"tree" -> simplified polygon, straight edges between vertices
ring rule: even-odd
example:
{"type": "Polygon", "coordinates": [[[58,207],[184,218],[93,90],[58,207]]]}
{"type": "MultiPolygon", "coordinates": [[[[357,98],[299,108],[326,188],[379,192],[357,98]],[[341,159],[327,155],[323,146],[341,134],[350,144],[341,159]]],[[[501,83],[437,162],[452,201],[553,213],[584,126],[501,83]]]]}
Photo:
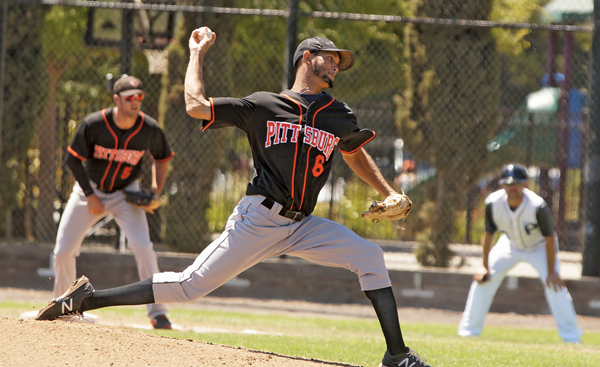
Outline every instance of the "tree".
{"type": "MultiPolygon", "coordinates": [[[[235,17],[224,15],[211,15],[184,13],[183,20],[178,29],[175,41],[168,48],[168,73],[164,75],[161,102],[161,123],[174,147],[176,155],[171,164],[171,169],[165,189],[169,194],[169,204],[165,207],[166,227],[166,242],[178,251],[199,252],[212,241],[205,213],[210,205],[210,194],[217,169],[223,162],[228,141],[232,133],[231,129],[201,132],[201,122],[188,116],[185,109],[184,92],[184,81],[189,55],[188,43],[191,32],[201,26],[207,26],[218,34],[219,40],[209,51],[210,55],[205,59],[204,72],[206,86],[205,90],[208,96],[230,96],[229,85],[216,77],[228,76],[227,54],[229,49],[228,39],[231,39],[235,26],[235,17]]],[[[233,1],[225,0],[218,4],[210,3],[214,6],[233,6],[233,1]]]]}
{"type": "Polygon", "coordinates": [[[40,164],[38,185],[39,189],[38,204],[38,214],[35,227],[36,238],[42,241],[51,242],[55,240],[57,227],[53,217],[55,209],[54,203],[57,195],[57,171],[63,158],[57,154],[57,129],[58,83],[62,76],[78,59],[71,53],[65,51],[65,45],[69,45],[69,48],[82,48],[82,41],[80,36],[85,25],[84,9],[57,7],[49,8],[44,17],[44,30],[42,38],[48,82],[45,88],[48,92],[48,97],[44,110],[40,116],[37,129],[39,135],[38,144],[40,164]]]}
{"type": "MultiPolygon", "coordinates": [[[[205,60],[205,71],[206,91],[208,96],[229,96],[242,97],[257,90],[280,92],[284,77],[282,70],[284,54],[286,20],[282,18],[266,19],[262,17],[221,15],[185,14],[177,36],[177,41],[169,46],[169,72],[163,83],[165,87],[162,100],[164,125],[171,141],[177,141],[176,152],[169,178],[169,205],[165,208],[167,220],[166,232],[167,242],[180,250],[197,251],[210,241],[210,235],[205,213],[210,203],[208,195],[212,191],[216,169],[224,167],[223,152],[227,149],[232,149],[246,160],[250,159],[249,147],[245,141],[240,145],[233,129],[200,132],[199,122],[188,117],[185,113],[183,97],[183,80],[188,58],[187,46],[189,35],[194,28],[206,25],[216,32],[218,39],[205,60]],[[212,158],[198,160],[198,155],[212,158]]],[[[318,35],[328,37],[339,44],[363,53],[365,57],[359,63],[369,63],[367,76],[360,79],[345,74],[344,86],[335,92],[342,98],[349,98],[350,102],[376,98],[382,95],[390,96],[400,90],[399,78],[390,78],[386,70],[393,70],[401,58],[399,36],[403,26],[398,24],[388,25],[382,22],[376,27],[372,27],[372,22],[352,22],[352,28],[347,22],[336,20],[318,20],[301,17],[299,40],[318,35]],[[386,57],[369,52],[382,45],[387,49],[386,57]],[[375,88],[372,78],[380,81],[375,88]],[[396,30],[396,34],[390,34],[389,30],[396,30]]],[[[313,1],[301,2],[301,10],[320,10],[362,12],[372,8],[373,4],[348,5],[337,2],[323,4],[313,1]]],[[[288,1],[262,1],[228,0],[212,6],[287,9],[288,1]]],[[[394,0],[377,0],[378,9],[385,13],[398,13],[402,3],[394,0]]],[[[239,177],[245,181],[250,177],[239,177]]]]}
{"type": "MultiPolygon", "coordinates": [[[[33,194],[22,189],[26,184],[29,166],[36,166],[32,155],[28,159],[28,154],[38,118],[45,103],[46,93],[39,93],[44,90],[45,81],[45,69],[42,51],[42,40],[43,28],[35,25],[43,24],[43,6],[38,4],[21,4],[11,3],[7,8],[6,18],[7,22],[7,33],[4,37],[6,55],[10,55],[4,74],[4,106],[2,120],[2,146],[0,170],[0,217],[12,218],[12,211],[23,205],[33,194]]],[[[32,236],[31,229],[25,229],[27,238],[32,236]]],[[[5,234],[10,234],[13,229],[4,227],[5,234]]],[[[10,223],[10,219],[5,222],[10,223]]]]}
{"type": "MultiPolygon", "coordinates": [[[[499,66],[494,41],[488,29],[459,26],[453,27],[435,25],[411,24],[406,27],[405,38],[407,65],[406,70],[407,88],[402,98],[398,97],[397,124],[408,150],[414,157],[436,168],[435,209],[428,237],[417,252],[418,260],[424,265],[448,267],[452,253],[448,246],[451,240],[459,208],[464,207],[465,192],[476,182],[486,164],[485,142],[490,138],[496,123],[497,110],[499,103],[499,66]]],[[[492,0],[467,0],[451,9],[440,0],[420,0],[412,2],[414,16],[483,20],[488,18],[492,4],[492,0]]]]}
{"type": "MultiPolygon", "coordinates": [[[[35,227],[35,235],[40,240],[50,242],[54,241],[57,227],[54,216],[59,191],[66,189],[59,186],[65,180],[60,180],[57,174],[63,171],[63,158],[64,152],[59,145],[59,133],[64,130],[59,124],[59,106],[66,103],[72,108],[76,103],[84,113],[88,113],[110,99],[104,89],[104,75],[100,72],[106,69],[107,63],[117,66],[110,54],[116,54],[109,49],[102,49],[86,47],[83,41],[83,35],[87,22],[87,8],[53,6],[45,8],[43,31],[41,35],[47,79],[45,86],[47,98],[44,109],[38,116],[38,124],[37,128],[39,156],[40,161],[37,185],[39,189],[35,227]]],[[[70,138],[62,135],[63,143],[70,138]]]]}

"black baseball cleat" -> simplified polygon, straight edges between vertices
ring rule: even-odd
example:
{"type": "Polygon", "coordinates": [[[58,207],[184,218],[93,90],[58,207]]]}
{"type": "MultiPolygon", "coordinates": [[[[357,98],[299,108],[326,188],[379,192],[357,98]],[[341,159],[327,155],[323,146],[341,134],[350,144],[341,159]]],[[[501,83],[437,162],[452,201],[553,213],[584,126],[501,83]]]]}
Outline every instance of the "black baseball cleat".
{"type": "Polygon", "coordinates": [[[418,354],[408,347],[406,347],[404,352],[402,352],[396,355],[392,355],[386,350],[382,361],[379,367],[431,367],[430,365],[426,364],[426,360],[421,358],[418,354]]]}
{"type": "Polygon", "coordinates": [[[48,305],[41,309],[36,317],[36,320],[53,320],[63,315],[82,313],[81,309],[82,301],[85,299],[91,297],[95,290],[85,275],[74,281],[64,294],[51,301],[48,305]]]}
{"type": "Polygon", "coordinates": [[[152,319],[151,318],[151,323],[154,329],[172,329],[172,325],[170,321],[166,316],[167,315],[159,315],[152,319]]]}

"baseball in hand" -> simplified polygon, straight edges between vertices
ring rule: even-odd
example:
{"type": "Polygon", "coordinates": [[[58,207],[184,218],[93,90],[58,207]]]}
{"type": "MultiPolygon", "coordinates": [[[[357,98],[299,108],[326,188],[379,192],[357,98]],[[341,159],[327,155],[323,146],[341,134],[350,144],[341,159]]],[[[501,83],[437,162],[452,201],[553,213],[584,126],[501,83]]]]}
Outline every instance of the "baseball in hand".
{"type": "Polygon", "coordinates": [[[201,33],[208,41],[212,40],[212,31],[207,27],[202,27],[201,29],[201,33]]]}

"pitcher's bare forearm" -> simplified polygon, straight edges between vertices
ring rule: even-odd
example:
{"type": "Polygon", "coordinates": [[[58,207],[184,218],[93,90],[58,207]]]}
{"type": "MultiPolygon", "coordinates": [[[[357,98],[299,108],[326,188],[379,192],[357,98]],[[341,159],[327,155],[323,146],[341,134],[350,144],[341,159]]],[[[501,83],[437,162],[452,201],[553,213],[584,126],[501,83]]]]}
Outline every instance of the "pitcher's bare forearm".
{"type": "Polygon", "coordinates": [[[362,148],[354,153],[348,154],[342,154],[345,161],[352,170],[364,181],[380,193],[384,198],[395,193],[395,191],[386,181],[375,163],[368,153],[362,148]]]}
{"type": "Polygon", "coordinates": [[[186,110],[189,115],[195,118],[202,119],[211,119],[211,115],[210,102],[206,99],[204,87],[203,74],[203,66],[204,54],[198,50],[191,50],[190,59],[186,73],[185,82],[185,96],[186,110]]]}
{"type": "Polygon", "coordinates": [[[204,57],[208,50],[216,42],[216,34],[204,26],[193,31],[190,37],[189,41],[190,59],[186,73],[184,86],[185,92],[186,111],[191,116],[199,119],[208,120],[212,119],[211,107],[210,103],[207,99],[205,93],[203,74],[203,69],[204,57]]]}

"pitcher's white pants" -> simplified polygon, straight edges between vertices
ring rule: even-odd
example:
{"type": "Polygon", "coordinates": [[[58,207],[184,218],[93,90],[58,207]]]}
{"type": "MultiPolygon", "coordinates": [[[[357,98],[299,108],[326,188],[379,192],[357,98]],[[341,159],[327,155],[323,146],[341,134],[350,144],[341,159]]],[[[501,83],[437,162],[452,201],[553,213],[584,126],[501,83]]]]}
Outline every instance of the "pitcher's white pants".
{"type": "MultiPolygon", "coordinates": [[[[134,253],[140,280],[144,280],[159,272],[157,257],[149,236],[149,229],[144,210],[130,205],[124,200],[125,196],[122,191],[106,194],[95,189],[95,193],[105,204],[104,213],[98,215],[89,213],[85,196],[80,186],[76,183],[60,222],[54,252],[54,270],[55,274],[54,297],[58,297],[64,293],[76,278],[76,258],[80,253],[81,245],[88,230],[99,220],[111,213],[119,226],[125,233],[129,247],[134,253]]],[[[147,306],[148,316],[152,318],[167,313],[167,307],[162,304],[151,304],[147,306]]],[[[134,181],[126,190],[139,191],[139,181],[134,181]]]]}
{"type": "MultiPolygon", "coordinates": [[[[506,235],[502,235],[489,253],[489,271],[491,279],[481,284],[474,281],[471,286],[466,305],[458,330],[459,336],[478,336],[482,333],[485,317],[489,310],[497,290],[510,269],[520,262],[526,262],[532,265],[538,273],[544,289],[547,302],[556,321],[561,338],[566,342],[581,342],[580,338],[583,333],[577,322],[576,314],[571,296],[566,287],[557,292],[546,286],[545,281],[548,275],[547,266],[547,258],[545,243],[530,251],[522,251],[512,244],[506,235]]],[[[559,273],[559,260],[557,255],[555,265],[555,271],[559,273]]]]}
{"type": "Polygon", "coordinates": [[[153,276],[153,289],[156,302],[190,302],[204,296],[252,266],[269,257],[287,254],[299,257],[322,265],[345,268],[357,274],[363,291],[392,287],[381,247],[362,238],[348,228],[338,223],[311,215],[298,222],[293,221],[278,214],[282,207],[276,202],[270,210],[261,204],[265,197],[258,195],[251,195],[243,198],[228,220],[225,230],[220,237],[203,250],[191,266],[179,273],[171,272],[158,273],[153,276]]]}

